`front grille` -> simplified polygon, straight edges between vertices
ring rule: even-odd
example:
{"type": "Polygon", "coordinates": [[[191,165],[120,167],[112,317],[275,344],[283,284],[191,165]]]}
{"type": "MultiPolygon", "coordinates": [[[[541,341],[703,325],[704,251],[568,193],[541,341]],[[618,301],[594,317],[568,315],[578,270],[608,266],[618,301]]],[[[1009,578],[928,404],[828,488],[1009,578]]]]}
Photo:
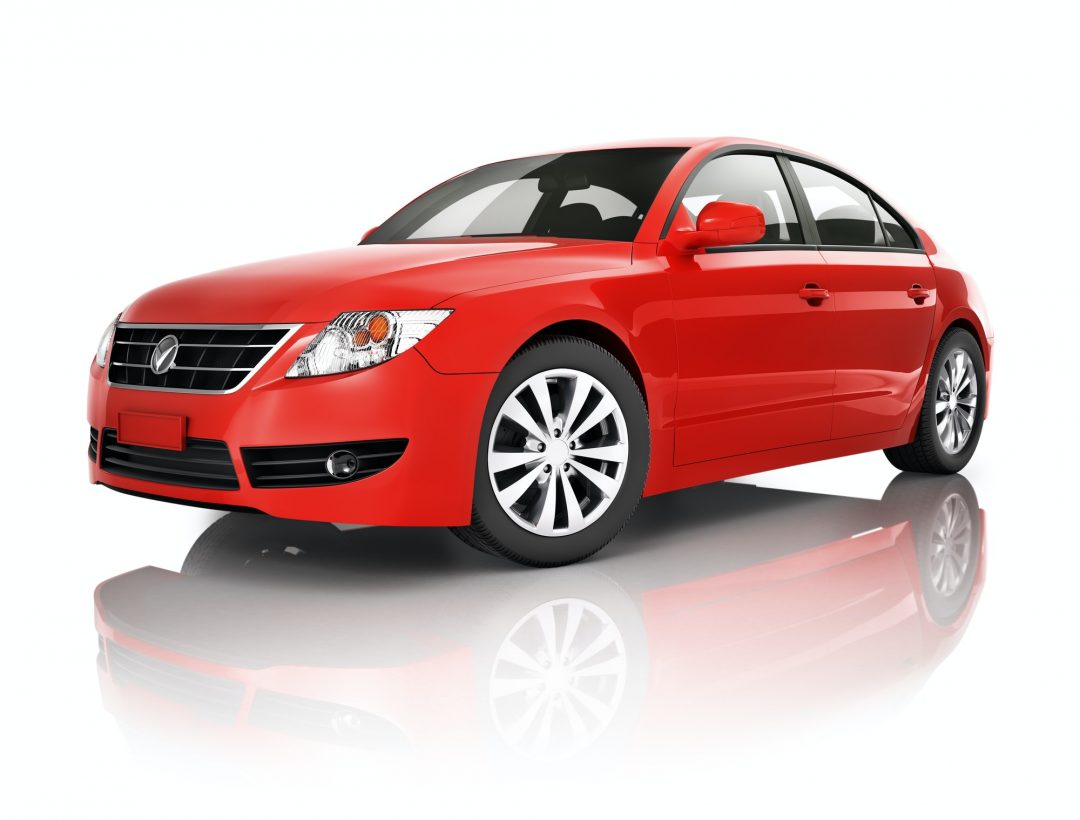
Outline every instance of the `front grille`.
{"type": "Polygon", "coordinates": [[[245,694],[243,685],[236,681],[215,677],[180,667],[131,650],[109,640],[107,644],[107,661],[112,679],[119,686],[135,686],[177,703],[191,707],[200,717],[224,721],[236,720],[245,694]]]}
{"type": "Polygon", "coordinates": [[[88,458],[96,464],[97,462],[99,438],[99,433],[97,429],[91,427],[88,451],[88,458]]]}
{"type": "Polygon", "coordinates": [[[229,392],[238,388],[285,340],[295,328],[291,326],[236,326],[182,325],[170,326],[121,324],[116,327],[109,363],[109,383],[114,385],[144,389],[172,391],[229,392]],[[153,351],[159,342],[169,335],[175,336],[179,343],[173,367],[160,375],[154,373],[150,364],[153,351]]]}
{"type": "Polygon", "coordinates": [[[251,485],[257,488],[274,488],[323,486],[352,481],[379,473],[395,463],[402,455],[407,444],[406,438],[294,446],[241,448],[242,455],[251,485]],[[331,454],[343,450],[353,453],[358,463],[356,472],[345,479],[337,479],[327,472],[326,463],[331,454]]]}
{"type": "Polygon", "coordinates": [[[116,429],[104,429],[102,446],[102,470],[113,474],[160,483],[210,489],[232,490],[239,489],[238,479],[226,444],[220,441],[188,438],[184,450],[178,451],[123,444],[118,443],[116,429]]]}

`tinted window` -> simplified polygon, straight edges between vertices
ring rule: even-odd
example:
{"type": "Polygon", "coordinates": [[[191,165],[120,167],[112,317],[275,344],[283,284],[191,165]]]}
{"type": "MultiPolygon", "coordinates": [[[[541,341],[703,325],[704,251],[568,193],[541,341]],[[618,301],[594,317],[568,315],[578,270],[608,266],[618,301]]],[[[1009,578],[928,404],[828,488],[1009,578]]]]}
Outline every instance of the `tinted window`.
{"type": "Polygon", "coordinates": [[[915,248],[916,244],[913,238],[895,216],[881,203],[875,199],[874,204],[883,229],[887,245],[891,247],[910,248],[915,248]]]}
{"type": "Polygon", "coordinates": [[[798,162],[792,162],[795,172],[803,188],[818,229],[820,240],[825,245],[868,246],[884,246],[884,237],[869,195],[859,188],[838,176],[817,167],[798,162]]]}
{"type": "Polygon", "coordinates": [[[739,154],[719,157],[708,162],[695,177],[682,202],[685,212],[677,215],[675,225],[696,224],[697,217],[707,203],[719,200],[741,202],[757,206],[765,214],[766,232],[758,244],[803,243],[803,238],[791,198],[775,158],[761,155],[739,154]]]}
{"type": "Polygon", "coordinates": [[[559,237],[632,241],[659,188],[685,149],[648,148],[587,151],[512,160],[481,167],[449,180],[403,208],[369,236],[364,244],[470,237],[510,236],[559,237]]]}

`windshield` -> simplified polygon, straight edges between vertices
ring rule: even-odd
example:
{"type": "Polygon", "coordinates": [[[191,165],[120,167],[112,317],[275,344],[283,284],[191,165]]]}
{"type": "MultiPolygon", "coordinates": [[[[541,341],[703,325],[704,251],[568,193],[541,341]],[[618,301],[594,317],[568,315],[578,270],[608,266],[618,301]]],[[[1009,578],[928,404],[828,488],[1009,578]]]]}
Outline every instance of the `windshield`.
{"type": "Polygon", "coordinates": [[[415,200],[374,231],[362,244],[435,240],[448,238],[526,236],[632,241],[660,186],[685,149],[677,148],[635,148],[575,152],[512,160],[484,166],[451,179],[415,200]]]}

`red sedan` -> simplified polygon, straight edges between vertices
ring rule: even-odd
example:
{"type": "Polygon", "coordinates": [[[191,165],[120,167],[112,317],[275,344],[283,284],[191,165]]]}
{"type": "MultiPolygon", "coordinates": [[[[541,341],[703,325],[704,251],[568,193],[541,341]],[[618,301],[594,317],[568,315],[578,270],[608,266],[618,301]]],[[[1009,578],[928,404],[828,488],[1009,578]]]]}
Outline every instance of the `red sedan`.
{"type": "Polygon", "coordinates": [[[137,299],[107,328],[89,373],[90,479],[116,490],[201,506],[254,510],[289,518],[383,525],[446,525],[472,546],[534,567],[571,563],[595,553],[624,527],[641,497],[818,459],[881,449],[900,470],[958,472],[975,452],[986,411],[993,334],[976,287],[937,247],[928,234],[866,185],[822,160],[780,145],[728,138],[660,141],[573,151],[494,163],[457,176],[411,202],[351,248],[249,265],[165,285],[137,299]]]}

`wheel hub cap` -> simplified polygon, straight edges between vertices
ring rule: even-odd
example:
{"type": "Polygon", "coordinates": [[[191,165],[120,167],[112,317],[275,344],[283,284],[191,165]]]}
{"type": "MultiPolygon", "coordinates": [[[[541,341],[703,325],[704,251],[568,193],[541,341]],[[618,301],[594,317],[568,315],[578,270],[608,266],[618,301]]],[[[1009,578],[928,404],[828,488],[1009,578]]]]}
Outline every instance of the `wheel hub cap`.
{"type": "Polygon", "coordinates": [[[624,415],[612,392],[595,377],[571,368],[550,369],[531,377],[512,391],[497,414],[488,440],[488,476],[499,504],[510,519],[527,531],[552,538],[580,532],[600,518],[616,497],[624,481],[629,455],[629,439],[624,415]]]}
{"type": "Polygon", "coordinates": [[[954,350],[945,357],[937,375],[937,399],[935,403],[935,421],[939,440],[946,452],[950,454],[960,453],[969,441],[977,419],[978,401],[978,383],[974,362],[964,350],[954,350]]]}
{"type": "Polygon", "coordinates": [[[554,468],[562,467],[564,463],[570,459],[570,449],[565,441],[556,440],[548,450],[549,462],[554,468]]]}

